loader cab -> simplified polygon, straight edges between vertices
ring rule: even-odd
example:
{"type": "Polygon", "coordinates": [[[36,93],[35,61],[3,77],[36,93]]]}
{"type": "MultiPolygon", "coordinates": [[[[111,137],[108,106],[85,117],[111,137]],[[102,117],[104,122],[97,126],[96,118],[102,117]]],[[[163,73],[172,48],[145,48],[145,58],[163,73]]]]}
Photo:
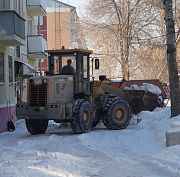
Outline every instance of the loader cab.
{"type": "Polygon", "coordinates": [[[75,94],[83,93],[88,94],[90,93],[90,54],[92,54],[94,52],[90,50],[76,49],[63,49],[61,50],[49,50],[45,51],[48,53],[48,59],[49,71],[45,73],[47,74],[45,75],[71,75],[73,76],[74,86],[74,90],[75,94]]]}

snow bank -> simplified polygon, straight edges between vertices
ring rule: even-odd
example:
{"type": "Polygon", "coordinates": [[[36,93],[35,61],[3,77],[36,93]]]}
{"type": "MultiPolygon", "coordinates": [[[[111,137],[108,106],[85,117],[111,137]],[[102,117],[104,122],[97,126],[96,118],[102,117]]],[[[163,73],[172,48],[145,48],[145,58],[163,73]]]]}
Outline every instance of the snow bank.
{"type": "Polygon", "coordinates": [[[180,132],[180,121],[179,121],[175,120],[177,121],[172,122],[169,130],[167,131],[170,132],[180,132]]]}
{"type": "Polygon", "coordinates": [[[175,121],[171,124],[171,128],[180,128],[180,121],[175,121]]]}

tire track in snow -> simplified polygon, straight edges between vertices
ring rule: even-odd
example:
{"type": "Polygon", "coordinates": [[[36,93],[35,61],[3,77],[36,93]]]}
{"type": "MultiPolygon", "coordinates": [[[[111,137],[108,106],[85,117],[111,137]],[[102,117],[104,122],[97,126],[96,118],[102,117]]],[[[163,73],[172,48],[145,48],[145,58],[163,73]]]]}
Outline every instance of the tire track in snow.
{"type": "MultiPolygon", "coordinates": [[[[132,166],[137,165],[141,168],[145,168],[145,172],[146,174],[148,168],[151,173],[151,175],[154,175],[158,177],[160,176],[164,177],[167,176],[167,177],[171,176],[173,177],[180,176],[180,171],[177,170],[179,166],[175,163],[170,163],[166,161],[156,157],[151,154],[141,152],[139,149],[137,152],[137,147],[132,145],[134,143],[130,143],[120,136],[119,137],[118,132],[115,137],[114,136],[110,142],[114,141],[120,147],[114,146],[114,149],[112,143],[104,145],[101,147],[99,147],[93,144],[97,144],[100,142],[93,142],[92,138],[87,134],[82,136],[86,136],[85,137],[80,139],[84,142],[82,143],[86,144],[91,141],[92,145],[88,147],[92,149],[98,149],[98,147],[100,151],[105,151],[107,155],[111,156],[113,157],[115,161],[120,162],[124,161],[123,162],[128,164],[132,166]],[[109,146],[110,144],[109,151],[107,147],[102,147],[105,146],[109,146]],[[177,167],[177,168],[173,168],[176,167],[177,167]]],[[[105,142],[108,142],[108,139],[104,139],[105,142]]],[[[128,130],[123,130],[123,132],[130,131],[128,130]]],[[[102,138],[102,139],[106,137],[106,135],[105,134],[102,138]]],[[[141,169],[140,168],[141,174],[143,173],[141,169]]],[[[106,132],[109,133],[111,132],[106,132]]]]}

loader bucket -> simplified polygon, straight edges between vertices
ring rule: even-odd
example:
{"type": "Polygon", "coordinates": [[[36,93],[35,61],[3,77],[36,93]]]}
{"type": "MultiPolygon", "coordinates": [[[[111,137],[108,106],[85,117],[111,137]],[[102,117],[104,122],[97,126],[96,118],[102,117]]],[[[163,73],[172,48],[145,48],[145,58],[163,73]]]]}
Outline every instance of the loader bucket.
{"type": "Polygon", "coordinates": [[[157,107],[161,107],[162,103],[162,102],[157,95],[154,94],[150,92],[146,92],[143,97],[142,99],[145,106],[148,111],[152,111],[157,107]]]}
{"type": "Polygon", "coordinates": [[[133,114],[134,113],[136,114],[142,111],[145,111],[146,109],[145,105],[144,104],[143,99],[142,99],[145,93],[145,91],[139,90],[124,90],[124,91],[131,103],[132,107],[133,114]]]}
{"type": "Polygon", "coordinates": [[[143,90],[124,90],[125,93],[128,97],[132,105],[133,111],[136,114],[142,111],[147,111],[145,110],[152,111],[157,107],[160,107],[161,106],[160,102],[161,103],[157,95],[154,94],[150,92],[147,92],[147,93],[143,90]]]}

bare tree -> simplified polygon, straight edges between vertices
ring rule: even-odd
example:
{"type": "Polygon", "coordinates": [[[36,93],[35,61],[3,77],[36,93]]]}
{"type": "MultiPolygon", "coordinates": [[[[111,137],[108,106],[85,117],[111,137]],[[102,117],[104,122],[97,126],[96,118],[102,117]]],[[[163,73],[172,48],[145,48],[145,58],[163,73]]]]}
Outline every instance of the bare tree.
{"type": "Polygon", "coordinates": [[[87,15],[84,21],[85,26],[87,30],[86,32],[88,35],[88,40],[92,38],[91,44],[100,53],[105,55],[112,60],[120,62],[122,71],[122,75],[128,79],[130,76],[130,69],[134,53],[138,48],[139,42],[144,38],[150,38],[161,32],[159,29],[159,23],[161,11],[157,8],[148,0],[138,0],[134,1],[130,0],[125,1],[123,0],[90,0],[87,6],[87,15]]]}
{"type": "Polygon", "coordinates": [[[129,68],[133,68],[131,71],[131,75],[133,75],[132,79],[141,79],[139,78],[148,79],[160,79],[162,82],[167,83],[168,83],[168,74],[167,69],[166,50],[166,46],[164,42],[162,44],[161,41],[158,39],[155,39],[151,40],[143,41],[141,45],[140,44],[135,52],[134,50],[133,57],[134,57],[131,61],[130,65],[131,67],[129,68]]]}
{"type": "Polygon", "coordinates": [[[132,78],[160,78],[165,80],[169,74],[170,92],[172,101],[171,112],[171,116],[177,116],[180,112],[180,107],[179,84],[177,64],[176,60],[177,56],[176,45],[176,36],[177,38],[177,44],[180,44],[180,25],[179,18],[180,14],[178,6],[180,1],[175,1],[175,12],[176,25],[178,32],[175,37],[175,23],[173,17],[172,0],[163,0],[163,4],[161,0],[128,0],[126,1],[122,0],[89,0],[89,3],[87,7],[87,15],[84,21],[88,36],[91,41],[91,45],[95,48],[97,52],[106,56],[112,60],[120,62],[123,76],[129,79],[129,71],[132,78]],[[167,37],[167,45],[165,45],[165,40],[167,37]],[[164,21],[164,15],[165,17],[165,24],[164,21]],[[167,55],[165,54],[167,49],[167,55]]]}
{"type": "Polygon", "coordinates": [[[164,3],[165,19],[166,25],[167,43],[167,58],[169,74],[170,91],[171,101],[171,118],[180,114],[180,104],[179,87],[179,83],[177,65],[176,58],[177,56],[176,51],[176,47],[175,28],[175,22],[173,16],[172,0],[164,0],[163,3],[164,3]]]}

